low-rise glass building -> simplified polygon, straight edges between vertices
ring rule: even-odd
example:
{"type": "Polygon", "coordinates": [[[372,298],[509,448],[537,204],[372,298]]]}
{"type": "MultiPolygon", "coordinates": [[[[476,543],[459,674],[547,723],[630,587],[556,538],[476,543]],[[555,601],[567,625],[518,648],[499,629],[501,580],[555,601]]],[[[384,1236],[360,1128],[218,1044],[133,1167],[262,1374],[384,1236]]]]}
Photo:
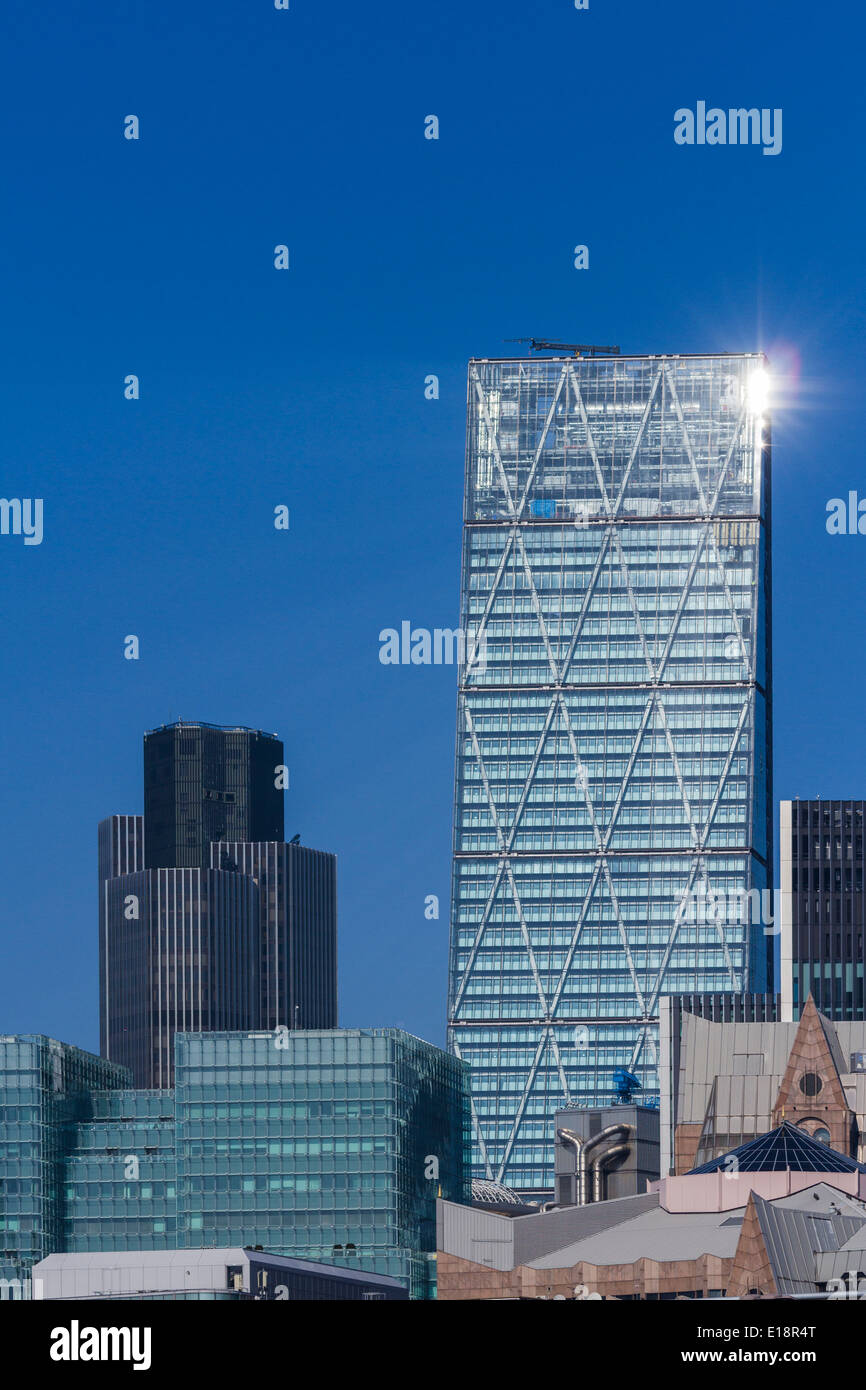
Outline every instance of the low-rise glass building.
{"type": "Polygon", "coordinates": [[[129,1073],[118,1065],[42,1035],[0,1036],[0,1290],[0,1294],[24,1295],[33,1264],[65,1246],[65,1208],[64,1173],[78,1124],[87,1121],[98,1098],[112,1087],[117,1088],[129,1083],[129,1073]]]}
{"type": "MultiPolygon", "coordinates": [[[[435,1284],[435,1201],[440,1195],[461,1203],[470,1200],[470,1128],[467,1065],[444,1051],[396,1029],[298,1031],[279,1028],[273,1032],[180,1034],[176,1036],[175,1090],[131,1091],[123,1069],[47,1039],[12,1039],[5,1044],[14,1063],[22,1046],[29,1069],[26,1131],[10,1106],[0,1115],[0,1252],[6,1247],[5,1278],[26,1279],[33,1264],[51,1253],[259,1246],[277,1255],[314,1260],[399,1278],[415,1297],[429,1297],[435,1284]],[[74,1054],[76,1100],[60,1108],[44,1078],[53,1057],[74,1054]],[[42,1205],[9,1207],[24,1198],[13,1185],[38,1170],[42,1205]]],[[[0,1077],[0,1093],[19,1099],[11,1068],[0,1077]]]]}
{"type": "Polygon", "coordinates": [[[415,1294],[422,1294],[429,1275],[425,1253],[435,1250],[435,1199],[440,1186],[467,1190],[469,1123],[465,1072],[445,1052],[396,1029],[237,1034],[188,1034],[177,1038],[176,1109],[179,1179],[178,1246],[258,1244],[276,1253],[351,1263],[410,1281],[415,1294]]]}
{"type": "Polygon", "coordinates": [[[176,1150],[174,1096],[172,1091],[123,1089],[94,1095],[89,1119],[72,1124],[63,1179],[63,1253],[97,1252],[103,1250],[161,1250],[176,1244],[176,1150]]]}

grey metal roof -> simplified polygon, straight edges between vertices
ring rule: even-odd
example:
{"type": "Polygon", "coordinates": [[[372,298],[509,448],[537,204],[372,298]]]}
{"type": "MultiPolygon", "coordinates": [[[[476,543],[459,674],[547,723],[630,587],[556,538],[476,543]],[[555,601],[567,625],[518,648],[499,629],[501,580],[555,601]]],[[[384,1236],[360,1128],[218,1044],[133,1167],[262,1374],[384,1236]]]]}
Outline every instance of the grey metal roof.
{"type": "Polygon", "coordinates": [[[506,1270],[529,1263],[581,1240],[616,1227],[659,1206],[658,1193],[645,1193],[639,1195],[580,1206],[558,1208],[551,1211],[511,1216],[477,1206],[466,1206],[441,1199],[437,1200],[437,1245],[440,1250],[493,1269],[506,1270]]]}
{"type": "MultiPolygon", "coordinates": [[[[740,1239],[745,1208],[715,1212],[670,1212],[660,1207],[656,1193],[511,1218],[439,1200],[439,1249],[502,1271],[526,1264],[539,1269],[570,1268],[581,1262],[602,1266],[633,1263],[642,1258],[660,1261],[690,1260],[709,1255],[732,1259],[740,1239]]],[[[755,1195],[754,1199],[777,1281],[782,1292],[813,1292],[817,1281],[866,1264],[866,1204],[822,1181],[809,1188],[769,1202],[755,1195]],[[840,1268],[822,1276],[820,1261],[838,1259],[840,1268]]]]}
{"type": "MultiPolygon", "coordinates": [[[[716,1128],[723,1133],[727,1131],[726,1119],[735,1119],[738,1127],[743,1116],[756,1118],[756,1133],[766,1127],[786,1071],[789,1058],[799,1025],[797,1021],[785,1023],[716,1022],[693,1014],[683,1013],[677,1083],[677,1123],[703,1123],[714,1082],[716,1086],[715,1105],[716,1128]]],[[[853,1108],[860,1117],[866,1116],[866,1073],[850,1073],[851,1053],[866,1051],[866,1023],[831,1021],[819,1013],[820,1024],[853,1108]]]]}
{"type": "MultiPolygon", "coordinates": [[[[542,1257],[526,1262],[537,1268],[567,1268],[581,1262],[602,1266],[632,1263],[642,1258],[667,1261],[696,1259],[708,1254],[730,1259],[735,1254],[742,1226],[731,1224],[732,1212],[674,1213],[658,1208],[643,1213],[627,1221],[550,1252],[542,1257]]],[[[735,1213],[742,1219],[743,1209],[735,1213]]]]}
{"type": "Polygon", "coordinates": [[[816,1256],[816,1276],[819,1283],[826,1283],[833,1278],[842,1278],[846,1280],[846,1287],[851,1287],[850,1275],[863,1276],[866,1272],[866,1215],[857,1230],[834,1252],[822,1252],[816,1256]]]}
{"type": "Polygon", "coordinates": [[[514,1218],[515,1236],[514,1240],[515,1264],[533,1263],[551,1252],[565,1248],[599,1234],[607,1233],[617,1227],[659,1207],[659,1196],[657,1191],[580,1206],[562,1207],[546,1213],[514,1218]]]}
{"type": "Polygon", "coordinates": [[[864,1218],[825,1212],[814,1213],[804,1208],[781,1207],[753,1194],[758,1221],[762,1232],[779,1294],[785,1295],[814,1292],[818,1281],[818,1256],[823,1252],[835,1252],[864,1227],[864,1218]]]}

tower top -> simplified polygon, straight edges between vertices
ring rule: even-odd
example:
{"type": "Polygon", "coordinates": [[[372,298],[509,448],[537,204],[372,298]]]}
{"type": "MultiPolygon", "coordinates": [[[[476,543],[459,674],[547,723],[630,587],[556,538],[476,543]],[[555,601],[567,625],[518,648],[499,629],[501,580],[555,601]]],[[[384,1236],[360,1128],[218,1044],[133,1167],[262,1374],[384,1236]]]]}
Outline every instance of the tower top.
{"type": "Polygon", "coordinates": [[[569,353],[575,357],[607,355],[620,355],[620,346],[608,346],[568,343],[531,337],[504,340],[510,342],[529,343],[531,352],[550,351],[564,353],[569,353]]]}

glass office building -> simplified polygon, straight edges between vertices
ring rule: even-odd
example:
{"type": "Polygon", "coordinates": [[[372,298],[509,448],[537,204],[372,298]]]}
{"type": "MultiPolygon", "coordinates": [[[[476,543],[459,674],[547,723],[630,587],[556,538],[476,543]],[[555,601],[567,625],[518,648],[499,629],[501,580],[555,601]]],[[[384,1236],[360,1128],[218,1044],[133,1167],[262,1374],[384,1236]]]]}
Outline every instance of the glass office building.
{"type": "Polygon", "coordinates": [[[73,1253],[114,1249],[135,1250],[160,1250],[176,1246],[177,1196],[174,1095],[171,1090],[143,1090],[121,1089],[94,1094],[88,1118],[71,1123],[67,1133],[67,1152],[63,1174],[63,1253],[73,1253]]]}
{"type": "Polygon", "coordinates": [[[130,1068],[136,1088],[172,1087],[175,1032],[247,1030],[257,1028],[331,1028],[337,1025],[337,904],[335,855],[295,843],[283,844],[282,742],[274,736],[243,728],[227,728],[185,721],[144,735],[145,815],[114,814],[101,821],[98,832],[100,1040],[101,1055],[130,1068]],[[281,837],[256,840],[244,838],[255,832],[281,837]]]}
{"type": "Polygon", "coordinates": [[[265,1028],[287,1027],[309,1029],[335,1028],[337,1024],[337,884],[336,855],[296,843],[221,843],[210,846],[212,867],[249,876],[258,885],[259,909],[260,962],[258,972],[258,1026],[265,1028]]]}
{"type": "Polygon", "coordinates": [[[866,899],[864,895],[864,814],[866,803],[862,800],[798,800],[780,802],[780,888],[779,901],[782,1013],[783,1020],[798,1019],[811,992],[817,1009],[829,1019],[843,1021],[863,1020],[866,1015],[864,995],[864,939],[866,935],[866,899]]]}
{"type": "Polygon", "coordinates": [[[196,721],[179,721],[144,734],[144,790],[145,868],[207,868],[210,864],[210,845],[219,840],[250,841],[284,840],[283,781],[277,776],[284,763],[283,743],[275,735],[243,727],[218,726],[196,721]]]}
{"type": "Polygon", "coordinates": [[[0,1039],[0,1278],[26,1280],[33,1264],[49,1254],[240,1246],[396,1277],[417,1297],[429,1297],[435,1287],[435,1198],[468,1203],[470,1192],[469,1068],[453,1056],[397,1029],[177,1034],[175,1090],[129,1090],[126,1071],[46,1038],[0,1039]]]}
{"type": "Polygon", "coordinates": [[[258,1026],[261,951],[259,887],[252,877],[233,871],[167,868],[147,869],[106,880],[102,888],[105,905],[103,1005],[106,1055],[130,1069],[136,1087],[165,1088],[173,1086],[174,1036],[179,1031],[242,1029],[258,1026]]]}
{"type": "Polygon", "coordinates": [[[177,1038],[178,1246],[260,1244],[271,1252],[357,1266],[404,1280],[416,1296],[426,1296],[434,1277],[435,1199],[453,1191],[456,1201],[469,1201],[469,1125],[467,1068],[445,1052],[397,1029],[350,1029],[259,1035],[188,1035],[177,1038]]]}
{"type": "Polygon", "coordinates": [[[470,363],[461,622],[469,652],[459,682],[448,1046],[471,1063],[475,1172],[531,1195],[552,1190],[553,1112],[565,1104],[609,1104],[616,1067],[635,1073],[650,1101],[657,1092],[657,1026],[660,995],[771,989],[771,937],[739,910],[705,912],[705,901],[728,903],[771,886],[770,441],[764,360],[760,355],[481,359],[470,363]]]}
{"type": "Polygon", "coordinates": [[[1,1296],[29,1297],[24,1289],[34,1263],[64,1246],[66,1209],[64,1175],[76,1124],[89,1116],[99,1095],[128,1083],[129,1075],[122,1067],[42,1035],[0,1036],[0,1266],[1,1296]]]}

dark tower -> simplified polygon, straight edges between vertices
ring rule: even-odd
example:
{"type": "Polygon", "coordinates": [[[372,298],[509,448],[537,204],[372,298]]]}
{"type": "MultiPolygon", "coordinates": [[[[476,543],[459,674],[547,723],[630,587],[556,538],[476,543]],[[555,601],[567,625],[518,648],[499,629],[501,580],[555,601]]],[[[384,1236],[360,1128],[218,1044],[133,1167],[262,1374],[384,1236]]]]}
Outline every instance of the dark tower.
{"type": "Polygon", "coordinates": [[[284,745],[276,736],[245,728],[181,722],[148,732],[144,739],[145,815],[113,815],[99,826],[99,892],[100,1032],[102,1056],[129,1067],[136,1087],[162,1089],[173,1085],[174,1036],[177,1032],[336,1028],[337,1024],[336,943],[336,856],[283,840],[284,745]]]}
{"type": "Polygon", "coordinates": [[[797,800],[780,803],[780,844],[781,890],[776,919],[781,941],[781,986],[783,1019],[799,1019],[810,993],[819,1011],[833,1021],[864,1020],[864,942],[866,938],[866,898],[864,894],[864,817],[866,802],[859,800],[797,800]]]}
{"type": "Polygon", "coordinates": [[[337,1027],[337,924],[336,855],[294,843],[219,843],[211,846],[213,870],[234,870],[255,880],[259,891],[259,941],[260,947],[259,1028],[323,1029],[337,1027]]]}
{"type": "Polygon", "coordinates": [[[179,721],[144,734],[145,868],[209,868],[211,843],[219,841],[255,842],[283,840],[283,743],[276,736],[243,727],[224,727],[195,722],[179,721]]]}

